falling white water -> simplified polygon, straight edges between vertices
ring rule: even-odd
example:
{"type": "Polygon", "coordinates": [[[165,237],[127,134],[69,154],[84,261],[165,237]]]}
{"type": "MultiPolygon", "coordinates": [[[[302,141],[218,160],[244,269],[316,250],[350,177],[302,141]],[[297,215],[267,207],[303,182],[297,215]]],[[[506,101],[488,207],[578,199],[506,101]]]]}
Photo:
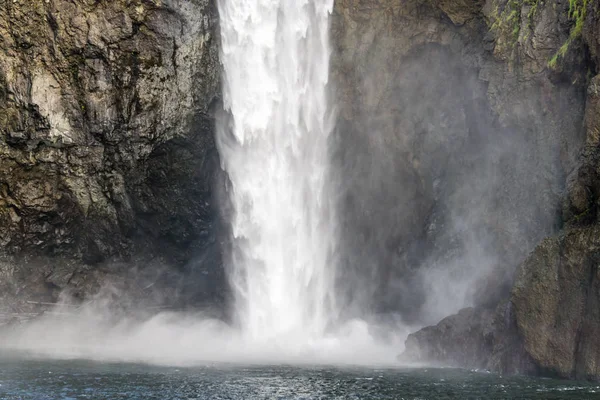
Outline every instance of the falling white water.
{"type": "Polygon", "coordinates": [[[336,239],[334,217],[326,189],[328,177],[328,141],[332,128],[327,98],[330,52],[328,30],[334,0],[219,0],[222,42],[222,62],[224,69],[224,104],[232,119],[223,122],[219,134],[218,143],[223,165],[231,181],[230,195],[234,212],[230,220],[235,246],[231,269],[231,280],[236,296],[236,309],[243,333],[253,340],[297,336],[314,338],[322,336],[334,314],[333,283],[335,270],[334,249],[336,239]]]}
{"type": "Polygon", "coordinates": [[[219,0],[222,35],[222,60],[225,72],[224,101],[231,118],[222,120],[218,135],[218,145],[224,167],[231,181],[229,190],[234,211],[230,221],[234,240],[231,270],[231,282],[235,290],[240,330],[200,314],[163,312],[148,319],[132,317],[115,320],[106,296],[99,292],[96,301],[77,309],[56,309],[58,316],[49,314],[30,323],[0,334],[0,349],[24,351],[37,357],[64,358],[84,358],[105,361],[145,362],[163,365],[202,365],[206,362],[395,365],[395,355],[401,352],[406,331],[372,326],[360,320],[338,322],[334,300],[336,221],[328,192],[328,138],[332,130],[326,93],[329,65],[328,26],[334,0],[219,0]],[[373,340],[373,330],[383,334],[385,341],[373,340]]]}

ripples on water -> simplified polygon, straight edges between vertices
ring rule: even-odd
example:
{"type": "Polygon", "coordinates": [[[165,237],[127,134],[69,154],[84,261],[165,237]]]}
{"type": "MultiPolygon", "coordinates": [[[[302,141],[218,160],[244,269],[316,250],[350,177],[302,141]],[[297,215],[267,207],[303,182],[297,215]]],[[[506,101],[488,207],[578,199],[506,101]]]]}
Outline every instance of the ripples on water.
{"type": "Polygon", "coordinates": [[[220,365],[214,365],[196,368],[169,368],[122,364],[108,364],[79,361],[44,361],[11,359],[0,361],[0,399],[202,399],[430,399],[589,399],[600,398],[600,385],[589,383],[582,383],[520,377],[503,378],[497,375],[450,369],[422,369],[418,370],[353,368],[272,366],[251,367],[220,365]]]}

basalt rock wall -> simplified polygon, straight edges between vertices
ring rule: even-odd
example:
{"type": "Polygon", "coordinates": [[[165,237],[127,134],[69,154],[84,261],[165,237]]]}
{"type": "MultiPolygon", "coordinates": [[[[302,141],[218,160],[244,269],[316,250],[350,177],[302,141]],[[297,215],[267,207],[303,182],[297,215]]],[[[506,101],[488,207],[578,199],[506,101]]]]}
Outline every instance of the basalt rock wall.
{"type": "Polygon", "coordinates": [[[219,77],[217,15],[214,4],[206,0],[118,0],[0,0],[0,199],[0,264],[3,304],[22,308],[26,299],[52,301],[67,288],[77,297],[95,292],[107,279],[126,292],[142,293],[159,282],[184,280],[184,274],[217,275],[220,263],[211,188],[219,167],[214,142],[211,106],[219,96],[219,77]]]}

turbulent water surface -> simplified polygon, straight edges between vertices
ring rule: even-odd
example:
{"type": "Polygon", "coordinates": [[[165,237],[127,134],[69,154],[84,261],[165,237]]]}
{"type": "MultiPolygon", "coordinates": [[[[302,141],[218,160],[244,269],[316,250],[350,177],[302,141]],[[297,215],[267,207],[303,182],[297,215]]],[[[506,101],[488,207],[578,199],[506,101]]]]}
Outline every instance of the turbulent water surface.
{"type": "Polygon", "coordinates": [[[467,399],[579,399],[598,398],[600,391],[598,384],[556,381],[547,379],[505,378],[496,375],[449,369],[403,370],[368,368],[297,367],[279,366],[246,367],[240,366],[212,365],[193,369],[154,367],[126,364],[102,364],[78,361],[39,362],[34,360],[6,360],[0,361],[0,399],[240,399],[444,399],[448,398],[467,399]]]}

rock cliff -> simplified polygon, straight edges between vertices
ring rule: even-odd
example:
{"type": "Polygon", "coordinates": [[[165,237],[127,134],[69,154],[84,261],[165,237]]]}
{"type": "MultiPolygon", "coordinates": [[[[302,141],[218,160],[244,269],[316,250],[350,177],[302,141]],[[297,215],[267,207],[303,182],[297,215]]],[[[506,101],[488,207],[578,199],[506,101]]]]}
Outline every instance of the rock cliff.
{"type": "MultiPolygon", "coordinates": [[[[489,106],[496,135],[504,135],[518,147],[508,148],[508,163],[496,170],[505,178],[485,187],[491,191],[491,203],[476,190],[466,193],[477,194],[476,198],[461,198],[467,208],[466,216],[481,218],[481,223],[466,226],[470,230],[478,226],[476,243],[493,231],[492,242],[484,241],[486,256],[477,258],[476,267],[485,269],[485,261],[491,255],[493,270],[506,272],[500,274],[488,273],[483,280],[473,281],[467,275],[458,278],[485,289],[467,301],[477,308],[466,309],[410,336],[406,343],[405,358],[476,368],[485,368],[512,373],[531,373],[573,378],[600,379],[600,354],[597,341],[600,320],[597,313],[598,293],[597,233],[598,169],[598,49],[599,3],[595,1],[487,1],[454,2],[433,1],[408,7],[410,16],[418,20],[405,35],[414,43],[416,38],[435,36],[434,42],[446,46],[466,35],[462,45],[456,45],[465,63],[477,71],[477,79],[485,82],[485,95],[477,101],[489,106]],[[478,202],[486,210],[483,214],[473,213],[471,207],[478,202]],[[514,282],[510,291],[494,291],[498,286],[508,288],[507,282],[514,282]],[[541,237],[550,234],[548,238],[536,246],[541,237]],[[440,32],[451,31],[447,40],[440,32]]],[[[451,164],[443,163],[445,171],[455,171],[451,164]]],[[[455,156],[468,157],[470,152],[462,150],[455,156]]],[[[462,268],[468,267],[470,257],[466,257],[462,268]]],[[[428,97],[421,92],[417,98],[421,101],[428,97]]],[[[487,136],[488,143],[497,143],[487,136]]],[[[482,165],[470,164],[477,169],[482,165]]]]}
{"type": "Polygon", "coordinates": [[[220,264],[215,241],[215,214],[212,209],[211,186],[219,164],[213,141],[211,105],[219,95],[218,41],[216,8],[209,0],[180,1],[0,0],[0,237],[3,304],[21,304],[27,299],[52,301],[66,288],[78,296],[97,289],[108,275],[117,283],[135,267],[136,275],[131,277],[129,291],[153,285],[160,274],[164,280],[181,278],[180,274],[214,272],[220,264]],[[205,265],[190,265],[190,259],[209,258],[205,265]],[[125,269],[119,262],[126,262],[132,266],[125,269]]]}
{"type": "Polygon", "coordinates": [[[465,304],[494,306],[509,290],[517,266],[542,238],[561,228],[560,205],[566,177],[574,170],[584,141],[583,120],[586,101],[585,91],[594,68],[580,34],[572,34],[575,24],[569,2],[491,1],[392,1],[338,0],[333,29],[335,50],[332,70],[340,103],[339,112],[337,161],[341,171],[340,203],[346,217],[344,224],[347,273],[344,282],[356,282],[348,297],[361,293],[376,300],[372,307],[383,312],[399,308],[407,322],[434,323],[465,304]],[[374,276],[376,283],[368,292],[359,289],[374,276]],[[371,265],[369,280],[364,278],[365,265],[371,265]]]}

